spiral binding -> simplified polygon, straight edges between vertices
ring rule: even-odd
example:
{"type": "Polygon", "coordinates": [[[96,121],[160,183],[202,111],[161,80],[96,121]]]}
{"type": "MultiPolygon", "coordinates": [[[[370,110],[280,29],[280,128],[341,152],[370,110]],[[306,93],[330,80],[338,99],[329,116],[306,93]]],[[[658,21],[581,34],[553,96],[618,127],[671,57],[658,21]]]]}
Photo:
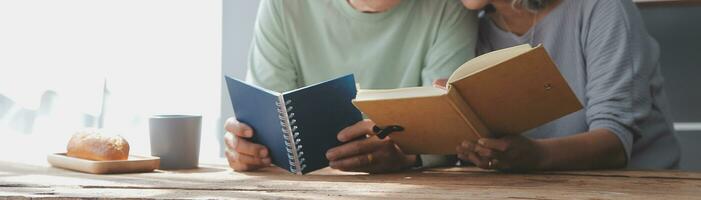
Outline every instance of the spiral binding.
{"type": "Polygon", "coordinates": [[[283,136],[285,145],[287,149],[289,162],[289,170],[293,173],[301,173],[306,167],[305,160],[303,157],[304,153],[302,149],[301,141],[300,137],[299,127],[295,125],[298,121],[294,118],[295,114],[293,111],[292,100],[286,100],[284,104],[285,105],[281,105],[282,97],[276,104],[278,108],[279,117],[282,128],[283,136]]]}

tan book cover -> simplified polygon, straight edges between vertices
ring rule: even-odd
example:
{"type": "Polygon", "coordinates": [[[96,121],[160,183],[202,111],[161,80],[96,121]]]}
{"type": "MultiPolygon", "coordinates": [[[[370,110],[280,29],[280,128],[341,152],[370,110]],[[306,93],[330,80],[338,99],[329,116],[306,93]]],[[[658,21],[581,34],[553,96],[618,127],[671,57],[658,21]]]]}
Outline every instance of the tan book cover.
{"type": "Polygon", "coordinates": [[[380,127],[395,125],[403,127],[404,131],[393,133],[389,136],[407,154],[455,154],[456,147],[464,140],[476,140],[482,137],[495,137],[508,134],[518,134],[582,109],[582,106],[542,46],[533,48],[526,44],[496,51],[476,57],[459,67],[448,80],[447,88],[421,87],[380,90],[361,90],[353,103],[357,107],[380,127]]]}

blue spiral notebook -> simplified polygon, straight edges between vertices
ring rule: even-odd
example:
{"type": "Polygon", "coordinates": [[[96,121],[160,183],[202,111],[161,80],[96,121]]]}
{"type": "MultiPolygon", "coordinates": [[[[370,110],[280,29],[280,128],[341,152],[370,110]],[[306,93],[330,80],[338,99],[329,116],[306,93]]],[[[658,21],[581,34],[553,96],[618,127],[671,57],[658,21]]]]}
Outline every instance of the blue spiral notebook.
{"type": "Polygon", "coordinates": [[[295,174],[304,174],[328,166],[329,161],[325,157],[327,150],[341,144],[337,139],[337,133],[346,127],[354,124],[362,120],[362,115],[352,103],[357,93],[354,77],[352,74],[283,93],[280,93],[255,86],[233,78],[225,77],[237,120],[247,124],[253,128],[255,133],[252,141],[266,146],[270,151],[272,163],[295,174]]]}

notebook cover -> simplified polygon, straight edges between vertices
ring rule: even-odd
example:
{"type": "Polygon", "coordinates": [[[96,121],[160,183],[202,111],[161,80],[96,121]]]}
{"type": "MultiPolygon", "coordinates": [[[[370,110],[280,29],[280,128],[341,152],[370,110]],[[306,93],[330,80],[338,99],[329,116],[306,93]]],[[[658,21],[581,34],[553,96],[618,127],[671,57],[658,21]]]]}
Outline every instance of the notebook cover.
{"type": "Polygon", "coordinates": [[[539,46],[525,53],[498,64],[485,70],[456,81],[452,85],[493,134],[518,134],[582,109],[581,104],[543,47],[539,46]]]}
{"type": "Polygon", "coordinates": [[[462,141],[469,140],[475,140],[479,137],[479,133],[474,132],[469,121],[461,115],[462,110],[461,106],[452,103],[449,94],[444,94],[437,96],[420,97],[412,98],[380,100],[360,101],[354,101],[354,104],[361,110],[380,127],[385,127],[391,125],[398,125],[403,127],[405,131],[392,133],[389,137],[401,148],[404,153],[411,154],[455,154],[455,149],[462,141]]]}
{"type": "Polygon", "coordinates": [[[405,131],[393,133],[389,136],[407,153],[438,154],[453,154],[458,144],[465,140],[475,140],[480,137],[491,137],[503,134],[518,134],[581,109],[581,105],[567,83],[542,47],[538,47],[481,71],[451,83],[450,91],[446,94],[437,96],[396,99],[354,101],[354,104],[379,126],[398,125],[405,127],[405,131]]]}
{"type": "Polygon", "coordinates": [[[354,76],[351,74],[328,81],[306,87],[288,92],[283,95],[286,101],[291,100],[292,111],[288,109],[288,113],[294,113],[290,120],[295,119],[300,141],[297,145],[302,145],[301,151],[303,155],[299,157],[305,160],[301,163],[307,166],[301,172],[306,173],[329,166],[325,155],[328,150],[341,144],[337,139],[337,135],[341,130],[362,120],[362,114],[353,106],[352,101],[355,98],[357,91],[355,84],[354,76]]]}
{"type": "Polygon", "coordinates": [[[278,93],[258,87],[250,85],[239,80],[228,77],[225,77],[235,114],[237,120],[250,126],[254,131],[253,142],[266,146],[269,150],[272,163],[284,169],[289,170],[291,166],[289,162],[288,153],[284,141],[281,123],[280,122],[278,108],[276,104],[279,99],[278,93]]]}

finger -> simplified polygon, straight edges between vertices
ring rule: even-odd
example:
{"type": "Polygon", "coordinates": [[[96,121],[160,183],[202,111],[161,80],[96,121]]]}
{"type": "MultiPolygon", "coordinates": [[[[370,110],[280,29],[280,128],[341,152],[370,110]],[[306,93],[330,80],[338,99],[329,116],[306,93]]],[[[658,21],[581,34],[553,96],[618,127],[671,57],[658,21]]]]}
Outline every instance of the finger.
{"type": "Polygon", "coordinates": [[[238,144],[238,137],[234,136],[234,134],[230,132],[227,131],[224,136],[224,141],[227,149],[236,149],[236,145],[238,144]]]}
{"type": "Polygon", "coordinates": [[[361,168],[369,166],[371,163],[369,156],[368,155],[370,154],[362,154],[364,155],[359,155],[331,162],[329,163],[331,168],[337,169],[345,171],[359,171],[360,169],[361,168]]]}
{"type": "Polygon", "coordinates": [[[501,139],[482,138],[478,140],[478,144],[488,148],[503,152],[507,150],[509,145],[508,144],[507,140],[501,139]]]}
{"type": "Polygon", "coordinates": [[[251,127],[244,123],[238,122],[236,119],[232,117],[233,118],[228,118],[225,124],[225,130],[232,133],[237,136],[245,138],[251,138],[253,135],[253,131],[251,127]]]}
{"type": "Polygon", "coordinates": [[[468,154],[469,154],[468,151],[461,150],[462,147],[458,146],[459,147],[456,147],[457,152],[457,156],[460,160],[469,161],[468,154]]]}
{"type": "Polygon", "coordinates": [[[237,127],[239,122],[233,117],[229,117],[225,122],[224,128],[226,131],[234,133],[234,132],[238,131],[238,127],[237,127]]]}
{"type": "Polygon", "coordinates": [[[463,155],[465,159],[461,158],[463,160],[468,160],[467,158],[467,154],[471,152],[474,152],[474,148],[472,148],[473,144],[473,143],[466,141],[456,147],[456,153],[459,155],[463,155]]]}
{"type": "Polygon", "coordinates": [[[467,156],[471,153],[474,153],[474,148],[475,144],[469,141],[464,141],[459,145],[458,145],[456,149],[458,157],[462,160],[469,161],[470,161],[469,157],[467,156]]]}
{"type": "Polygon", "coordinates": [[[367,138],[347,143],[331,149],[327,151],[326,156],[328,160],[333,161],[349,157],[360,155],[364,155],[374,151],[389,143],[390,140],[380,140],[375,137],[370,137],[372,138],[367,138]]]}
{"type": "Polygon", "coordinates": [[[235,171],[248,171],[254,168],[250,166],[249,165],[237,162],[231,161],[231,160],[228,162],[230,167],[231,168],[235,171]]]}
{"type": "Polygon", "coordinates": [[[439,80],[434,80],[433,85],[435,87],[445,89],[447,85],[447,81],[449,80],[445,79],[437,79],[439,80]]]}
{"type": "Polygon", "coordinates": [[[373,121],[367,120],[363,120],[351,126],[345,128],[338,133],[337,138],[338,140],[342,142],[346,142],[372,133],[372,127],[375,125],[373,121]]]}
{"type": "Polygon", "coordinates": [[[458,144],[458,149],[466,153],[469,152],[474,152],[475,143],[468,141],[463,141],[459,146],[458,144]]]}
{"type": "Polygon", "coordinates": [[[474,149],[474,153],[475,151],[481,158],[486,159],[492,159],[496,157],[496,152],[493,150],[488,148],[481,145],[476,145],[474,149]]]}
{"type": "Polygon", "coordinates": [[[231,149],[239,153],[251,156],[262,158],[266,158],[269,154],[268,150],[265,146],[258,144],[254,143],[244,139],[239,138],[235,141],[238,142],[234,145],[235,149],[231,149]]]}
{"type": "Polygon", "coordinates": [[[249,165],[256,166],[260,166],[269,165],[270,163],[270,158],[263,158],[242,154],[232,151],[226,151],[225,153],[227,156],[227,158],[231,158],[233,161],[249,165]]]}
{"type": "Polygon", "coordinates": [[[490,169],[488,163],[489,162],[480,158],[479,157],[476,153],[472,152],[468,154],[468,160],[474,164],[476,166],[480,168],[486,169],[490,169]]]}
{"type": "Polygon", "coordinates": [[[255,158],[237,153],[232,151],[225,151],[226,156],[230,167],[236,171],[248,171],[253,170],[264,167],[269,166],[271,162],[269,158],[263,159],[257,159],[258,161],[253,161],[255,158]]]}
{"type": "Polygon", "coordinates": [[[456,154],[460,155],[461,154],[467,155],[468,150],[464,147],[462,145],[458,145],[456,148],[456,154]]]}
{"type": "Polygon", "coordinates": [[[254,143],[244,139],[242,139],[230,133],[226,134],[224,139],[227,149],[235,151],[238,153],[246,154],[247,155],[257,157],[264,158],[268,157],[268,151],[266,147],[262,145],[254,143]]]}

